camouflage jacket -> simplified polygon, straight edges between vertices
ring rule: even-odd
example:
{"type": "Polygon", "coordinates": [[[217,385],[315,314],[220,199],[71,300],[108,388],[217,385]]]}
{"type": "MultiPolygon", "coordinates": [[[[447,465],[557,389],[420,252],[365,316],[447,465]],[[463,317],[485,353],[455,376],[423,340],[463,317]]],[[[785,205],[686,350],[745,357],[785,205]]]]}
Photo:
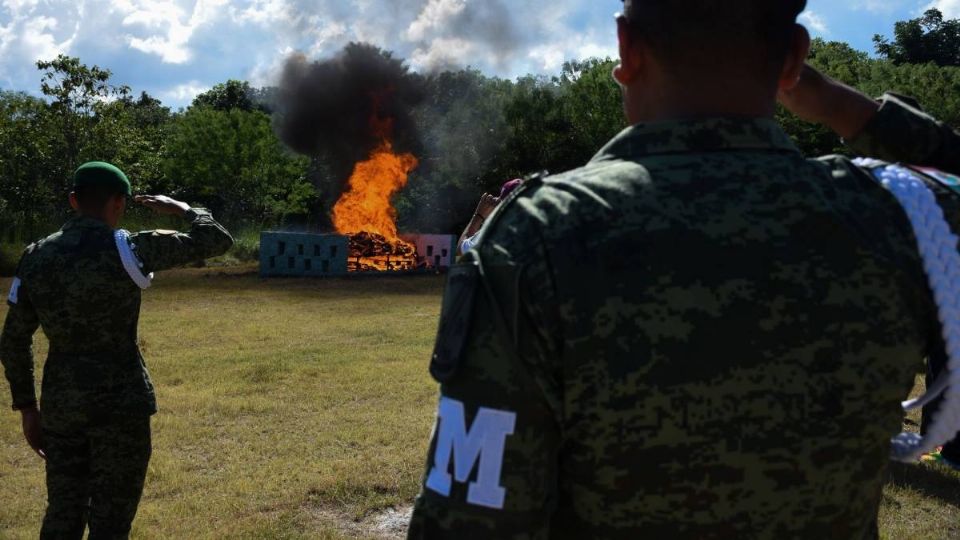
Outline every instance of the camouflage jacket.
{"type": "MultiPolygon", "coordinates": [[[[137,337],[141,292],[123,268],[112,230],[104,222],[78,216],[66,223],[62,230],[28,247],[20,262],[14,287],[8,300],[9,310],[0,341],[0,357],[12,392],[14,409],[36,403],[32,336],[40,326],[49,340],[50,348],[42,380],[41,406],[45,421],[90,420],[107,415],[153,414],[157,410],[154,389],[138,347],[137,337]]],[[[224,253],[233,244],[229,233],[205,210],[193,209],[185,216],[193,224],[188,234],[169,231],[148,231],[130,235],[147,273],[167,269],[224,253]]]]}
{"type": "MultiPolygon", "coordinates": [[[[632,126],[615,138],[583,169],[526,184],[488,221],[478,248],[451,271],[431,372],[442,383],[438,418],[409,538],[625,539],[642,538],[860,538],[874,536],[891,436],[901,430],[901,407],[929,350],[940,347],[938,324],[909,221],[896,200],[867,173],[840,156],[807,160],[772,119],[713,119],[632,126]]],[[[852,146],[875,157],[956,169],[960,137],[896,97],[886,96],[879,114],[852,146]]],[[[955,228],[960,224],[958,201],[936,186],[955,228]]]]}

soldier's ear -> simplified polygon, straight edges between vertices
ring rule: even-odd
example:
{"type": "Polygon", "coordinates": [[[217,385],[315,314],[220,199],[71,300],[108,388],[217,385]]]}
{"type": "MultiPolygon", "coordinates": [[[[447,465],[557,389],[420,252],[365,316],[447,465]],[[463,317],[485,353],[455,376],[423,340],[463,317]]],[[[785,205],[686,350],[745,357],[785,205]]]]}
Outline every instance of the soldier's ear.
{"type": "Polygon", "coordinates": [[[69,195],[69,203],[71,207],[74,211],[79,211],[79,203],[75,192],[71,192],[69,195]]]}
{"type": "Polygon", "coordinates": [[[123,194],[115,196],[112,202],[114,213],[117,217],[122,216],[125,210],[127,201],[127,196],[123,194]]]}
{"type": "Polygon", "coordinates": [[[785,91],[789,91],[796,87],[800,80],[811,46],[811,39],[808,30],[800,24],[796,24],[794,27],[790,45],[779,80],[778,86],[778,90],[785,91]]]}
{"type": "Polygon", "coordinates": [[[640,76],[644,66],[644,57],[641,43],[624,15],[619,15],[617,19],[620,63],[613,71],[613,78],[622,86],[628,86],[640,76]]]}

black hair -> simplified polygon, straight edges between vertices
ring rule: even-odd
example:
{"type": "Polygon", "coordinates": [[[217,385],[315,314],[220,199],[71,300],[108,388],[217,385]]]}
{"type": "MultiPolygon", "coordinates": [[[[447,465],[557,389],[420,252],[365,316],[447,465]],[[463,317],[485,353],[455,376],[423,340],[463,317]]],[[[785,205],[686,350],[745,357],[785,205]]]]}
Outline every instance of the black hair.
{"type": "Polygon", "coordinates": [[[698,69],[717,70],[736,66],[748,70],[762,70],[764,74],[779,73],[786,58],[797,17],[806,8],[806,0],[625,0],[625,14],[632,32],[652,49],[654,54],[667,65],[679,69],[698,69]]]}

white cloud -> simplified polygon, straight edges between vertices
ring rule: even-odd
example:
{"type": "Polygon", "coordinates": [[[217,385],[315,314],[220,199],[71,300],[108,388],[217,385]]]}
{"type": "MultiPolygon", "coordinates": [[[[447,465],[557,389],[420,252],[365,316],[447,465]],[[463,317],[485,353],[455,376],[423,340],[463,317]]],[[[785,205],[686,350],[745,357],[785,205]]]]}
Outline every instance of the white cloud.
{"type": "MultiPolygon", "coordinates": [[[[34,67],[35,62],[39,60],[50,60],[61,54],[69,54],[80,30],[75,17],[65,22],[56,17],[57,13],[51,10],[37,0],[5,0],[0,6],[0,80],[6,81],[7,85],[14,86],[17,80],[34,67]]],[[[83,5],[69,5],[62,11],[67,14],[83,14],[83,5]]]]}
{"type": "Polygon", "coordinates": [[[407,28],[406,38],[411,41],[420,41],[426,39],[430,33],[449,24],[452,19],[463,12],[467,5],[465,0],[429,0],[415,21],[407,28]]]}
{"type": "Polygon", "coordinates": [[[511,76],[556,69],[566,60],[579,57],[614,55],[616,40],[610,12],[576,0],[529,1],[499,0],[0,0],[0,85],[36,92],[38,77],[34,62],[62,53],[80,57],[83,62],[113,70],[115,82],[148,91],[179,106],[205,88],[229,78],[249,79],[255,85],[273,84],[286,57],[295,50],[312,57],[330,56],[350,41],[368,41],[407,59],[413,68],[422,71],[455,66],[471,66],[492,75],[511,76]],[[593,24],[606,19],[607,25],[593,24]]]}
{"type": "Polygon", "coordinates": [[[212,87],[197,81],[190,81],[190,82],[177,85],[170,88],[159,93],[159,97],[164,101],[174,101],[180,103],[190,102],[199,94],[207,91],[212,87]]]}
{"type": "Polygon", "coordinates": [[[824,17],[813,11],[807,10],[799,16],[799,21],[809,29],[815,33],[821,35],[828,35],[830,32],[828,25],[824,17]]]}
{"type": "Polygon", "coordinates": [[[927,9],[932,8],[937,8],[942,12],[946,18],[960,18],[960,0],[938,0],[927,6],[927,9]]]}
{"type": "Polygon", "coordinates": [[[460,38],[438,38],[426,45],[413,51],[409,59],[411,66],[420,70],[439,69],[468,65],[472,61],[479,60],[475,44],[460,38]]]}
{"type": "Polygon", "coordinates": [[[126,13],[121,23],[124,28],[141,28],[151,33],[145,37],[134,35],[126,36],[130,47],[145,53],[158,55],[165,63],[182,64],[191,60],[193,53],[189,45],[195,33],[205,25],[212,22],[222,13],[221,8],[227,4],[229,0],[197,0],[188,16],[183,8],[175,2],[168,0],[126,0],[117,3],[119,10],[126,13]]]}
{"type": "Polygon", "coordinates": [[[590,36],[577,36],[570,39],[556,41],[537,46],[530,50],[527,56],[533,63],[528,67],[536,71],[552,73],[560,70],[566,61],[575,59],[598,58],[618,58],[618,51],[615,44],[602,44],[592,40],[590,36]]]}

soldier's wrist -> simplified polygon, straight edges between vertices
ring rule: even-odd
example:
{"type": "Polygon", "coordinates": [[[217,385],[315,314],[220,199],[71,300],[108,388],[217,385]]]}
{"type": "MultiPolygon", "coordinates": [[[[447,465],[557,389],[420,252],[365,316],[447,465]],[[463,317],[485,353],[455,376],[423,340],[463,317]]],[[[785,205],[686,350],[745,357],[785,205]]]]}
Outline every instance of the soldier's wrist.
{"type": "Polygon", "coordinates": [[[35,401],[21,404],[13,404],[13,411],[18,411],[22,414],[29,414],[39,412],[38,403],[35,401]]]}

